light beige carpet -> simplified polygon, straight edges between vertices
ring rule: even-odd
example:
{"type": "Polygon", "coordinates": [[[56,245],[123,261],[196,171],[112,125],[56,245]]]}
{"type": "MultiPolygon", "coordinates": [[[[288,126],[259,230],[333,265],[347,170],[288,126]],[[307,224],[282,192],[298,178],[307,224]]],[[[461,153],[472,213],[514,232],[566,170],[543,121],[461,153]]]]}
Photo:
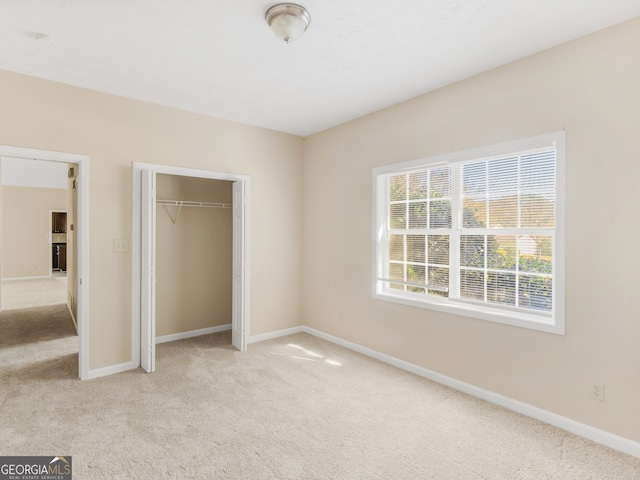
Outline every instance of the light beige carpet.
{"type": "Polygon", "coordinates": [[[49,342],[15,345],[3,340],[0,373],[0,455],[72,455],[76,479],[344,479],[535,480],[636,480],[640,478],[640,460],[611,450],[539,422],[454,391],[306,334],[301,334],[251,345],[243,354],[231,348],[229,332],[158,345],[157,373],[146,374],[138,370],[84,382],[77,381],[77,358],[67,338],[60,338],[59,356],[53,358],[46,347],[42,359],[36,353],[49,342]],[[12,361],[6,349],[31,348],[28,359],[12,361]]]}
{"type": "Polygon", "coordinates": [[[53,276],[55,277],[38,279],[2,281],[2,310],[11,310],[66,303],[67,299],[67,276],[53,276]]]}

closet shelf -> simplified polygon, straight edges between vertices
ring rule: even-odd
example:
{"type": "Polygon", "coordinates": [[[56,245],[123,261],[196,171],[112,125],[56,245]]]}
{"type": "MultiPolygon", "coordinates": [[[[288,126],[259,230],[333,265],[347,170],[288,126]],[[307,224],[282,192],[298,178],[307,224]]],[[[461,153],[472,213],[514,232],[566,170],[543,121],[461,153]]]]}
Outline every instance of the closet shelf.
{"type": "Polygon", "coordinates": [[[216,208],[232,208],[232,204],[223,203],[207,202],[184,201],[180,200],[163,200],[159,199],[155,202],[159,205],[163,205],[166,207],[174,206],[179,208],[174,219],[167,207],[166,209],[168,214],[173,224],[175,225],[183,207],[193,207],[216,208]]]}

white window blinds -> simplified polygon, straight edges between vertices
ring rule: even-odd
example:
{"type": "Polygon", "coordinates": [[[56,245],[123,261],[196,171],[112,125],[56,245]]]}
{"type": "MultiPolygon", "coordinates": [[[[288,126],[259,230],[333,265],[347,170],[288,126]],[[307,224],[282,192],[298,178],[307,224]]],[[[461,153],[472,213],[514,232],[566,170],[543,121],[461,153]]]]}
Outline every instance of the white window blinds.
{"type": "Polygon", "coordinates": [[[460,298],[541,311],[551,311],[553,299],[553,251],[555,219],[555,150],[546,150],[518,155],[460,164],[462,219],[459,242],[460,248],[460,298]]]}

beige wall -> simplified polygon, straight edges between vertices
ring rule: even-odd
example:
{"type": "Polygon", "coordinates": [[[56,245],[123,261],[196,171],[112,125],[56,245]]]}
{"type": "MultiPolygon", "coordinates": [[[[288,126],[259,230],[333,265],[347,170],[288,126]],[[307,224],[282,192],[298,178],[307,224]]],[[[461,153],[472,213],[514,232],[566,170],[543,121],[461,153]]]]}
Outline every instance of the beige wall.
{"type": "Polygon", "coordinates": [[[51,274],[50,254],[51,248],[50,225],[50,210],[67,210],[66,193],[63,189],[2,186],[2,218],[3,222],[2,235],[2,278],[9,278],[47,276],[51,274]]]}
{"type": "MultiPolygon", "coordinates": [[[[156,336],[162,336],[227,324],[231,324],[232,300],[232,208],[183,207],[178,213],[178,207],[157,205],[156,228],[157,275],[156,290],[156,336]]],[[[157,179],[157,199],[232,204],[232,182],[158,174],[157,179]]]]}
{"type": "Polygon", "coordinates": [[[131,239],[132,219],[132,162],[136,161],[247,175],[251,176],[251,335],[258,334],[299,325],[301,317],[301,189],[303,140],[299,137],[221,120],[8,72],[0,72],[0,144],[89,155],[90,279],[89,334],[90,368],[95,369],[131,361],[131,275],[131,254],[113,253],[113,239],[131,239]]]}
{"type": "Polygon", "coordinates": [[[640,442],[640,424],[637,420],[640,401],[640,298],[638,284],[640,222],[640,199],[637,186],[640,173],[637,140],[640,129],[640,18],[558,47],[310,137],[305,140],[304,197],[304,324],[455,378],[640,442]],[[565,129],[567,142],[566,335],[561,336],[379,301],[372,300],[372,167],[557,131],[565,129]],[[591,381],[606,383],[605,403],[589,399],[591,381]]]}

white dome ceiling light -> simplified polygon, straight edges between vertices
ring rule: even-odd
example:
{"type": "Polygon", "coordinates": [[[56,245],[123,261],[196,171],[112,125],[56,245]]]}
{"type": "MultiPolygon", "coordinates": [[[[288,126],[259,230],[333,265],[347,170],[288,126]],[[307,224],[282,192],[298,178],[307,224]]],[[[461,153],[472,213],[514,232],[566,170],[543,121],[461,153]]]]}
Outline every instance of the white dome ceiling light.
{"type": "Polygon", "coordinates": [[[276,36],[287,43],[289,43],[301,37],[310,24],[311,18],[307,10],[303,7],[297,4],[289,3],[283,3],[272,6],[266,11],[265,18],[269,26],[276,36]]]}

